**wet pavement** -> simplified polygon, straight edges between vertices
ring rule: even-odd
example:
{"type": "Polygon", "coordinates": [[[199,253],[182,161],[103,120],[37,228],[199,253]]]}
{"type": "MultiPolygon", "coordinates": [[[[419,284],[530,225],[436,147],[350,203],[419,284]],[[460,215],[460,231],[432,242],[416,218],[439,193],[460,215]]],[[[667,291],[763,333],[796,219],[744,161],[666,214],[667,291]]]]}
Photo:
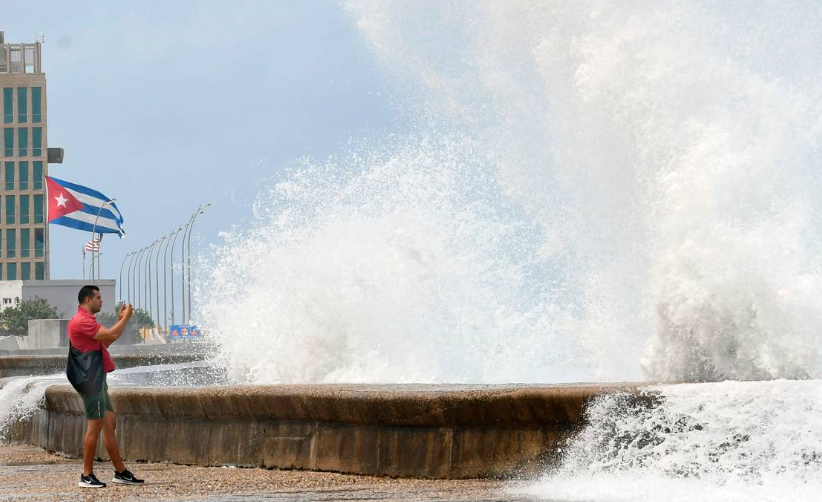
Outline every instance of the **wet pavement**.
{"type": "MultiPolygon", "coordinates": [[[[244,468],[184,466],[160,463],[141,463],[128,465],[135,474],[146,479],[145,486],[126,486],[111,484],[101,489],[87,489],[76,487],[82,470],[81,461],[48,453],[38,448],[25,445],[0,445],[0,502],[13,501],[149,501],[153,500],[176,501],[286,502],[343,501],[464,501],[488,502],[493,501],[518,502],[536,500],[511,493],[521,482],[488,480],[407,480],[303,471],[275,470],[244,468]]],[[[114,472],[110,463],[95,463],[95,472],[102,482],[109,482],[114,472]]]]}

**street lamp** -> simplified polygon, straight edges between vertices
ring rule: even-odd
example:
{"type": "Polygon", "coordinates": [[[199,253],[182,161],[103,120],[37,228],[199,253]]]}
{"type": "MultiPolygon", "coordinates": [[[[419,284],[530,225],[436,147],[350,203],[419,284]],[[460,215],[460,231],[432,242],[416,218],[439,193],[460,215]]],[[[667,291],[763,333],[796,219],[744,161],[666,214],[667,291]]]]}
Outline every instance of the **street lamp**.
{"type": "Polygon", "coordinates": [[[175,322],[175,313],[174,309],[175,305],[174,290],[174,250],[176,243],[177,236],[178,236],[180,231],[186,229],[190,223],[180,227],[177,231],[172,241],[171,250],[171,259],[170,264],[171,276],[171,324],[173,325],[175,322]]]}
{"type": "MultiPolygon", "coordinates": [[[[159,258],[161,251],[164,240],[165,241],[172,235],[169,233],[160,238],[160,244],[158,247],[157,252],[155,256],[155,298],[157,318],[157,323],[158,327],[161,325],[160,320],[160,309],[159,286],[159,258]]],[[[163,288],[165,292],[165,279],[164,281],[163,288]]]]}
{"type": "Polygon", "coordinates": [[[199,215],[203,214],[205,210],[212,204],[207,203],[200,206],[196,212],[192,216],[190,225],[187,233],[187,237],[185,241],[186,247],[186,267],[188,271],[187,276],[187,281],[188,311],[188,318],[185,318],[185,324],[189,324],[192,311],[191,290],[191,268],[190,263],[191,253],[190,242],[193,229],[193,225],[199,215]]]}
{"type": "MultiPolygon", "coordinates": [[[[94,238],[96,231],[96,227],[101,213],[103,209],[106,205],[111,204],[117,200],[115,197],[106,201],[102,204],[98,210],[93,226],[92,231],[92,245],[94,242],[94,238]]],[[[96,284],[95,283],[95,254],[94,247],[92,247],[91,273],[92,285],[96,284]]],[[[98,241],[97,251],[98,259],[99,263],[99,243],[98,241]]]]}
{"type": "Polygon", "coordinates": [[[137,260],[137,264],[135,268],[135,303],[137,304],[137,308],[141,308],[142,304],[141,300],[142,292],[141,294],[142,286],[142,266],[143,262],[142,257],[145,252],[148,248],[148,246],[144,246],[139,252],[137,260]]]}
{"type": "Polygon", "coordinates": [[[126,260],[134,253],[127,253],[129,254],[125,255],[122,261],[119,276],[119,287],[118,292],[119,290],[118,299],[121,303],[122,301],[122,278],[123,270],[126,260]]]}
{"type": "MultiPolygon", "coordinates": [[[[164,257],[163,278],[164,276],[163,299],[164,327],[167,332],[169,326],[168,319],[167,296],[166,292],[167,288],[168,254],[169,247],[171,243],[172,239],[167,239],[164,251],[164,257]]],[[[172,279],[172,325],[173,323],[173,282],[174,280],[173,269],[171,273],[172,279]]],[[[184,227],[182,226],[168,235],[173,235],[175,241],[177,235],[184,227]]],[[[173,266],[173,252],[172,254],[172,268],[173,266]]]]}
{"type": "Polygon", "coordinates": [[[134,263],[134,260],[139,250],[136,250],[131,253],[130,252],[131,258],[129,261],[129,266],[127,272],[127,277],[128,281],[127,286],[127,291],[128,303],[131,303],[132,295],[132,267],[134,263]]]}
{"type": "Polygon", "coordinates": [[[159,241],[157,238],[150,246],[147,253],[146,258],[146,274],[145,303],[147,312],[149,313],[149,317],[151,317],[152,300],[151,291],[151,272],[150,261],[151,255],[156,245],[159,241]]]}

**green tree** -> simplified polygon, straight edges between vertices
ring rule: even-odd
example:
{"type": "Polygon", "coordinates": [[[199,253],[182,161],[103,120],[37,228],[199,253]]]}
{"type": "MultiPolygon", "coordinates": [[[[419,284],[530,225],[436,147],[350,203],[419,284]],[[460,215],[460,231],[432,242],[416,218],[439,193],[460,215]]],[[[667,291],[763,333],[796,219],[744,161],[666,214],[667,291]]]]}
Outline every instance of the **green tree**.
{"type": "MultiPolygon", "coordinates": [[[[156,325],[147,311],[135,308],[132,317],[128,323],[125,332],[123,336],[123,340],[133,344],[142,343],[142,338],[139,333],[140,328],[152,328],[156,325]]],[[[124,303],[120,302],[115,306],[116,314],[100,312],[96,316],[99,323],[108,328],[112,327],[117,321],[118,315],[124,303]]]]}
{"type": "Polygon", "coordinates": [[[23,336],[27,335],[28,325],[28,321],[34,319],[57,319],[59,318],[56,308],[50,305],[47,300],[40,297],[36,297],[33,299],[23,300],[15,307],[6,309],[0,312],[0,334],[7,335],[23,336]]]}

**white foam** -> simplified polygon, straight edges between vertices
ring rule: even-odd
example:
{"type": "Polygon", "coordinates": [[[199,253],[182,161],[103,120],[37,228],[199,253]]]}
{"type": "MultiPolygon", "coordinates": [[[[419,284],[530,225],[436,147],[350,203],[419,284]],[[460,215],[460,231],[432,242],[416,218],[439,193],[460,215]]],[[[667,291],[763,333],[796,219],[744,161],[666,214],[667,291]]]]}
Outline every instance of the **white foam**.
{"type": "Polygon", "coordinates": [[[652,387],[647,390],[660,394],[660,402],[643,406],[627,396],[616,395],[599,398],[585,413],[589,423],[565,448],[561,465],[525,492],[563,500],[772,500],[817,500],[822,484],[822,381],[779,381],[767,382],[730,382],[652,387]]]}
{"type": "Polygon", "coordinates": [[[50,384],[65,382],[65,376],[21,377],[8,381],[0,389],[0,442],[8,440],[12,427],[17,423],[28,419],[44,404],[45,390],[50,384]]]}

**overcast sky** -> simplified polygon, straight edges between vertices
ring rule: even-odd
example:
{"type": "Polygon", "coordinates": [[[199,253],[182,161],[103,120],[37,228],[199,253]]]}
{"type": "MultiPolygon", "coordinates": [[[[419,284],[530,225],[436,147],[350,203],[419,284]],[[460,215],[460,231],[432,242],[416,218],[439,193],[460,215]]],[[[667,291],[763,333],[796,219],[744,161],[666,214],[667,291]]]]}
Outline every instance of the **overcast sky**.
{"type": "MultiPolygon", "coordinates": [[[[396,130],[389,83],[380,74],[351,18],[336,1],[208,1],[188,2],[150,1],[40,1],[12,2],[3,0],[0,26],[10,43],[34,41],[38,33],[44,33],[43,68],[47,76],[49,147],[65,147],[64,164],[50,166],[50,175],[92,187],[117,200],[126,221],[127,238],[107,237],[103,243],[103,276],[116,278],[124,255],[183,223],[200,203],[211,202],[213,208],[196,225],[195,236],[200,248],[219,241],[218,233],[248,218],[260,184],[297,157],[341,153],[349,139],[382,135],[396,130]]],[[[54,225],[51,229],[51,278],[80,278],[82,245],[90,234],[54,225]]]]}

